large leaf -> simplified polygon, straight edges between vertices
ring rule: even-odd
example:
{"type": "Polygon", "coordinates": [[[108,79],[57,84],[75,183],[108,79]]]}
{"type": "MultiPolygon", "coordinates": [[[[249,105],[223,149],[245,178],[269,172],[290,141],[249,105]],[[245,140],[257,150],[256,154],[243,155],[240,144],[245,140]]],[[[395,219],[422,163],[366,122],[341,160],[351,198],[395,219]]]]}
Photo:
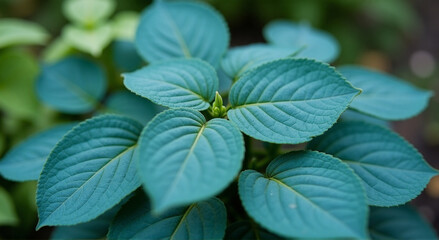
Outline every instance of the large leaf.
{"type": "Polygon", "coordinates": [[[438,239],[438,238],[433,228],[413,208],[407,205],[402,206],[387,208],[372,207],[370,211],[369,230],[371,238],[374,240],[408,239],[438,239]]]}
{"type": "Polygon", "coordinates": [[[287,47],[291,47],[297,49],[302,48],[302,49],[298,56],[306,58],[310,58],[326,62],[331,62],[336,59],[339,53],[339,47],[338,43],[334,37],[327,33],[316,29],[311,28],[308,24],[297,24],[289,21],[281,20],[277,20],[269,23],[264,29],[264,36],[267,41],[276,45],[287,47]]]}
{"type": "Polygon", "coordinates": [[[388,120],[397,120],[406,119],[415,116],[425,109],[432,94],[432,92],[419,89],[406,82],[391,76],[361,67],[349,66],[339,68],[339,70],[354,86],[362,89],[363,93],[354,100],[350,106],[353,109],[377,117],[388,120]]]}
{"type": "Polygon", "coordinates": [[[13,45],[32,44],[44,44],[49,36],[46,30],[39,25],[35,23],[22,20],[18,19],[0,19],[0,49],[9,46],[13,45]]]}
{"type": "Polygon", "coordinates": [[[225,231],[227,218],[224,204],[219,200],[215,198],[193,204],[187,207],[174,208],[162,213],[159,215],[153,213],[150,208],[148,200],[142,193],[135,197],[123,207],[116,217],[115,221],[111,224],[108,239],[141,239],[145,240],[168,239],[177,239],[181,240],[190,239],[212,239],[210,240],[222,239],[225,231]]]}
{"type": "Polygon", "coordinates": [[[229,35],[227,26],[222,16],[208,5],[196,2],[178,2],[156,1],[142,14],[136,36],[136,45],[141,55],[146,61],[151,62],[172,58],[187,57],[201,58],[214,66],[218,65],[220,58],[227,49],[229,42],[229,35]]]}
{"type": "Polygon", "coordinates": [[[9,180],[16,181],[22,181],[37,180],[39,177],[44,164],[47,158],[57,142],[59,142],[64,135],[76,125],[71,123],[72,124],[65,124],[55,127],[32,136],[10,150],[0,161],[0,175],[9,180]]]}
{"type": "Polygon", "coordinates": [[[191,108],[197,110],[204,110],[208,108],[215,95],[215,92],[218,88],[218,78],[214,69],[207,63],[203,61],[194,59],[181,59],[177,60],[171,60],[150,65],[135,72],[124,74],[124,84],[128,89],[141,96],[145,97],[158,104],[170,107],[180,107],[191,108]]]}
{"type": "Polygon", "coordinates": [[[226,240],[252,240],[256,239],[261,240],[278,240],[282,239],[282,238],[275,235],[263,229],[262,229],[256,224],[252,222],[240,221],[241,222],[236,222],[228,226],[226,230],[226,234],[224,238],[226,240]]]}
{"type": "Polygon", "coordinates": [[[12,200],[9,195],[7,191],[0,187],[0,226],[7,225],[17,225],[19,221],[19,220],[15,212],[15,208],[12,200]]]}
{"type": "Polygon", "coordinates": [[[95,57],[100,56],[105,47],[108,46],[112,39],[113,35],[112,28],[110,24],[105,24],[94,28],[89,29],[85,28],[81,28],[73,25],[66,26],[63,30],[62,36],[65,41],[71,46],[79,50],[84,52],[89,53],[95,57]]]}
{"type": "Polygon", "coordinates": [[[145,128],[140,138],[138,155],[140,174],[146,191],[151,198],[154,211],[158,212],[170,207],[183,205],[206,199],[217,194],[227,186],[237,175],[241,168],[244,151],[243,137],[237,128],[227,120],[216,118],[207,122],[203,115],[196,111],[188,109],[172,109],[157,115],[145,128]]]}
{"type": "Polygon", "coordinates": [[[386,128],[362,122],[344,122],[336,125],[323,135],[315,139],[309,144],[308,148],[331,154],[348,164],[360,177],[367,194],[369,204],[380,206],[390,206],[403,204],[419,195],[429,181],[431,177],[438,173],[426,163],[421,155],[415,148],[395,133],[386,128]]]}
{"type": "Polygon", "coordinates": [[[142,129],[142,125],[128,118],[114,115],[103,115],[88,120],[80,124],[67,134],[56,146],[50,155],[44,167],[38,184],[37,199],[39,218],[38,228],[49,225],[71,225],[92,220],[114,206],[140,185],[136,165],[132,159],[133,154],[137,144],[138,137],[142,129]]]}
{"type": "Polygon", "coordinates": [[[334,124],[340,115],[346,108],[359,91],[346,82],[344,78],[328,65],[311,60],[303,59],[283,59],[265,64],[251,71],[238,80],[232,87],[229,98],[230,98],[231,108],[228,112],[228,117],[244,132],[254,138],[265,141],[279,143],[299,143],[308,141],[313,137],[321,134],[334,124]]]}
{"type": "Polygon", "coordinates": [[[90,28],[104,21],[112,14],[115,9],[115,0],[66,0],[63,6],[63,11],[66,16],[69,20],[73,22],[84,26],[90,28]]]}
{"type": "Polygon", "coordinates": [[[77,57],[70,57],[53,64],[44,67],[37,81],[36,89],[41,100],[52,107],[62,112],[71,113],[83,113],[91,111],[97,106],[99,101],[105,94],[107,84],[105,75],[102,68],[89,60],[77,57]]]}
{"type": "Polygon", "coordinates": [[[241,173],[239,180],[239,194],[247,213],[257,222],[271,231],[287,237],[314,238],[347,237],[366,238],[367,207],[361,183],[349,168],[339,160],[323,153],[303,152],[292,152],[281,156],[272,161],[267,168],[265,175],[253,170],[247,170],[241,173]]]}

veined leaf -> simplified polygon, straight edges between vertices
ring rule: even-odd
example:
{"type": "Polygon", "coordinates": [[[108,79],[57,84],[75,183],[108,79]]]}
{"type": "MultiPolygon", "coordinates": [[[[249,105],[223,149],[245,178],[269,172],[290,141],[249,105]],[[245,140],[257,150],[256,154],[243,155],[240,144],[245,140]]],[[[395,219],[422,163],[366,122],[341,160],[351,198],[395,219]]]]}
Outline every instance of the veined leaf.
{"type": "Polygon", "coordinates": [[[312,28],[307,24],[299,23],[299,24],[284,20],[277,20],[269,23],[263,30],[264,36],[267,41],[273,44],[285,47],[291,47],[297,49],[303,48],[302,49],[297,57],[310,58],[325,62],[331,62],[335,60],[339,53],[339,46],[337,40],[328,33],[312,28]]]}
{"type": "Polygon", "coordinates": [[[89,53],[95,57],[100,56],[104,48],[109,45],[112,39],[113,35],[112,28],[110,24],[105,24],[94,28],[88,29],[79,27],[72,25],[68,25],[63,29],[62,36],[68,44],[77,49],[84,52],[89,53]]]}
{"type": "Polygon", "coordinates": [[[18,19],[6,19],[0,19],[0,49],[6,47],[14,45],[33,44],[44,44],[49,37],[48,32],[44,28],[39,25],[35,23],[18,19]]]}
{"type": "Polygon", "coordinates": [[[262,240],[280,240],[284,238],[282,238],[277,236],[263,229],[262,229],[256,224],[249,222],[243,221],[239,221],[241,222],[236,222],[228,226],[226,230],[226,234],[224,238],[226,240],[251,240],[255,239],[262,240]]]}
{"type": "Polygon", "coordinates": [[[397,120],[406,119],[415,116],[425,109],[432,94],[432,92],[419,89],[406,82],[391,76],[361,67],[349,66],[339,68],[339,70],[354,86],[362,89],[363,93],[351,103],[350,108],[380,118],[387,120],[397,120]]]}
{"type": "Polygon", "coordinates": [[[121,12],[116,15],[112,23],[113,35],[115,39],[124,41],[128,41],[132,42],[134,40],[135,36],[136,30],[138,26],[140,15],[136,12],[131,12],[125,11],[127,12],[121,12]]]}
{"type": "Polygon", "coordinates": [[[113,41],[112,46],[113,60],[116,66],[122,71],[133,71],[141,67],[143,63],[143,61],[140,56],[139,56],[135,47],[134,43],[124,40],[117,40],[113,41]]]}
{"type": "Polygon", "coordinates": [[[95,63],[83,58],[75,57],[70,57],[53,64],[44,67],[37,81],[36,89],[41,101],[62,112],[71,113],[83,113],[91,111],[97,106],[98,102],[104,95],[107,87],[106,78],[102,69],[95,63]]]}
{"type": "Polygon", "coordinates": [[[16,181],[22,181],[37,180],[39,177],[44,164],[51,151],[64,135],[76,125],[75,123],[70,123],[68,124],[63,124],[37,134],[29,138],[13,148],[0,160],[0,175],[9,180],[16,181]]]}
{"type": "Polygon", "coordinates": [[[37,194],[37,201],[39,216],[38,229],[44,226],[72,225],[92,220],[117,204],[126,196],[137,188],[140,184],[135,164],[131,159],[136,148],[138,137],[142,129],[142,125],[128,118],[114,115],[102,115],[83,122],[70,131],[56,146],[50,155],[44,167],[39,180],[37,194]]]}
{"type": "Polygon", "coordinates": [[[114,0],[66,0],[63,6],[63,11],[67,18],[74,23],[77,23],[86,27],[93,27],[100,23],[104,21],[114,12],[116,4],[114,0]]]}
{"type": "Polygon", "coordinates": [[[361,183],[351,170],[339,160],[323,153],[302,151],[288,153],[277,158],[269,164],[265,175],[253,170],[247,170],[241,173],[239,180],[239,194],[246,212],[257,222],[269,230],[286,237],[311,238],[352,237],[366,239],[367,206],[361,183]]]}
{"type": "Polygon", "coordinates": [[[140,138],[138,156],[140,174],[146,191],[150,196],[154,210],[160,212],[170,207],[179,206],[206,199],[217,194],[227,186],[237,175],[241,167],[244,154],[244,146],[242,134],[232,123],[224,119],[215,118],[207,122],[202,114],[196,111],[188,109],[172,109],[163,112],[156,116],[145,128],[140,138]]]}
{"type": "Polygon", "coordinates": [[[144,194],[140,194],[135,197],[123,207],[116,217],[115,221],[111,224],[108,239],[141,239],[145,240],[166,239],[177,239],[181,240],[190,239],[207,239],[218,240],[223,238],[226,226],[227,219],[225,206],[221,201],[215,198],[193,204],[187,207],[174,208],[162,213],[159,215],[153,213],[149,207],[149,203],[144,194]]]}
{"type": "Polygon", "coordinates": [[[9,225],[16,225],[20,222],[15,212],[15,208],[12,200],[9,195],[7,191],[0,187],[0,226],[9,225]]]}
{"type": "Polygon", "coordinates": [[[207,63],[203,61],[194,59],[180,59],[167,61],[150,65],[139,70],[131,73],[124,74],[124,83],[127,88],[140,96],[145,97],[158,104],[169,107],[180,107],[191,108],[197,110],[205,110],[210,106],[210,102],[214,100],[215,92],[218,88],[218,78],[214,69],[207,63]]]}
{"type": "Polygon", "coordinates": [[[154,62],[173,58],[190,57],[203,59],[216,67],[221,57],[228,47],[230,37],[227,26],[222,16],[216,11],[209,6],[198,2],[178,2],[156,1],[142,14],[137,31],[135,43],[141,55],[147,62],[154,62]]]}
{"type": "Polygon", "coordinates": [[[403,204],[419,195],[431,178],[438,173],[427,164],[417,150],[411,145],[395,133],[386,128],[366,123],[358,122],[343,122],[336,125],[323,135],[315,139],[309,144],[308,148],[331,154],[348,164],[362,180],[362,182],[367,194],[369,204],[380,206],[390,206],[403,204]]]}
{"type": "Polygon", "coordinates": [[[250,136],[259,140],[277,143],[300,143],[308,141],[313,137],[321,134],[333,125],[359,91],[351,86],[344,78],[328,65],[311,60],[303,59],[282,59],[265,64],[252,70],[237,81],[232,87],[229,98],[230,98],[231,108],[228,112],[229,119],[238,125],[239,129],[250,136]]]}

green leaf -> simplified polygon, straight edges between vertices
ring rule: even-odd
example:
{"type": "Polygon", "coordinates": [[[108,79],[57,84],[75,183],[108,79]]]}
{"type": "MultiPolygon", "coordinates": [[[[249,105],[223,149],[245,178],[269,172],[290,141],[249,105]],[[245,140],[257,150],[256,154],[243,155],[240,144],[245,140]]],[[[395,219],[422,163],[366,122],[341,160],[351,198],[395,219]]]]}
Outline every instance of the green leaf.
{"type": "Polygon", "coordinates": [[[92,111],[98,104],[100,100],[104,95],[107,87],[106,78],[104,73],[100,66],[89,60],[77,57],[70,57],[50,65],[44,66],[37,81],[36,89],[39,96],[43,102],[59,111],[67,113],[84,113],[92,111]]]}
{"type": "Polygon", "coordinates": [[[315,139],[309,144],[308,148],[331,154],[348,164],[362,180],[362,182],[367,194],[369,204],[380,206],[390,206],[403,204],[419,195],[429,181],[429,179],[438,173],[426,163],[420,153],[410,144],[395,133],[386,128],[366,123],[358,122],[344,122],[336,125],[323,135],[315,139]]]}
{"type": "Polygon", "coordinates": [[[127,12],[121,12],[116,15],[112,23],[113,34],[114,38],[118,40],[128,41],[132,42],[135,38],[135,36],[136,30],[138,26],[140,15],[136,12],[131,12],[125,11],[127,12]]]}
{"type": "Polygon", "coordinates": [[[134,43],[124,40],[115,40],[112,44],[112,46],[113,60],[116,66],[122,71],[133,71],[141,67],[143,63],[143,61],[140,56],[139,56],[135,47],[134,43]]]}
{"type": "Polygon", "coordinates": [[[4,155],[3,154],[3,152],[5,148],[5,139],[4,135],[0,132],[0,156],[4,155]]]}
{"type": "Polygon", "coordinates": [[[227,26],[222,16],[215,10],[209,6],[198,2],[178,2],[156,1],[142,14],[137,32],[135,42],[141,56],[148,62],[154,62],[171,58],[190,57],[203,59],[216,67],[221,57],[228,47],[230,37],[227,26]]]}
{"type": "Polygon", "coordinates": [[[169,107],[180,107],[191,108],[197,110],[205,110],[210,106],[210,102],[214,100],[215,92],[218,88],[218,79],[214,68],[204,61],[193,59],[179,59],[166,61],[150,65],[132,73],[123,74],[125,86],[131,91],[143,97],[145,97],[158,104],[169,107]]]}
{"type": "Polygon", "coordinates": [[[115,221],[111,224],[108,236],[108,240],[117,239],[141,239],[145,240],[166,239],[177,239],[181,240],[190,239],[222,239],[225,231],[227,218],[224,204],[219,200],[215,198],[193,204],[187,207],[174,208],[162,213],[159,215],[153,213],[150,208],[149,203],[144,194],[140,194],[135,197],[123,207],[116,217],[115,221]]]}
{"type": "Polygon", "coordinates": [[[9,195],[7,191],[0,187],[0,226],[9,225],[17,225],[19,221],[19,220],[15,212],[15,208],[12,200],[9,195]]]}
{"type": "Polygon", "coordinates": [[[66,124],[60,125],[32,136],[10,150],[0,161],[0,175],[9,180],[16,181],[21,181],[38,180],[45,161],[56,144],[67,132],[73,128],[76,124],[69,123],[71,124],[66,124]]]}
{"type": "Polygon", "coordinates": [[[238,128],[248,135],[259,140],[277,143],[300,143],[308,141],[313,137],[321,134],[333,125],[359,91],[351,86],[344,78],[328,65],[311,60],[303,59],[283,59],[268,63],[254,69],[242,77],[233,85],[229,95],[231,108],[228,112],[229,119],[237,124],[238,128]]]}
{"type": "Polygon", "coordinates": [[[244,146],[242,134],[231,122],[224,119],[215,118],[207,122],[203,115],[196,111],[188,109],[172,109],[163,112],[156,116],[145,128],[140,138],[138,156],[140,173],[145,189],[152,201],[153,209],[158,212],[170,207],[179,206],[206,199],[219,193],[236,177],[241,167],[244,154],[244,146]]]}
{"type": "Polygon", "coordinates": [[[44,49],[43,54],[43,58],[45,62],[51,63],[59,61],[64,58],[66,57],[73,52],[74,48],[73,47],[68,41],[61,37],[59,37],[54,40],[44,49]]]}
{"type": "Polygon", "coordinates": [[[370,211],[369,230],[371,239],[376,240],[387,239],[385,240],[396,239],[436,239],[438,238],[434,230],[427,221],[420,216],[412,207],[408,205],[389,208],[372,207],[370,211]]]}
{"type": "Polygon", "coordinates": [[[243,221],[239,221],[241,222],[236,222],[228,226],[226,230],[226,234],[224,238],[226,240],[252,240],[256,239],[261,240],[281,240],[282,238],[275,235],[261,228],[255,224],[251,222],[243,221]]]}
{"type": "Polygon", "coordinates": [[[432,92],[419,89],[406,82],[389,75],[360,67],[352,66],[339,67],[339,71],[355,86],[362,89],[363,93],[359,96],[351,103],[350,108],[380,118],[387,120],[400,120],[412,117],[420,113],[425,109],[432,94],[432,92]]]}
{"type": "Polygon", "coordinates": [[[303,48],[297,56],[300,57],[314,59],[325,62],[331,62],[335,60],[339,53],[339,46],[337,40],[328,33],[312,28],[307,24],[301,23],[295,23],[284,20],[277,20],[271,22],[264,28],[263,33],[266,40],[270,43],[284,47],[291,47],[295,49],[303,48]]]}
{"type": "Polygon", "coordinates": [[[89,221],[97,217],[120,202],[123,198],[139,187],[140,183],[137,173],[136,165],[132,159],[142,127],[142,125],[128,118],[114,115],[102,115],[83,122],[67,133],[64,137],[56,146],[50,155],[44,167],[39,180],[37,194],[37,201],[39,216],[38,229],[44,226],[72,225],[89,221]]]}
{"type": "Polygon", "coordinates": [[[116,4],[114,0],[66,0],[63,6],[63,11],[66,17],[71,21],[76,24],[81,25],[85,27],[93,27],[103,22],[114,12],[116,4]]]}
{"type": "Polygon", "coordinates": [[[339,160],[323,153],[302,151],[288,153],[277,158],[269,164],[265,175],[253,170],[247,170],[241,173],[239,180],[239,194],[246,212],[257,222],[269,230],[286,237],[313,238],[352,237],[364,239],[366,235],[367,207],[361,183],[349,168],[339,160]]]}
{"type": "Polygon", "coordinates": [[[104,48],[109,45],[112,39],[113,35],[112,28],[110,24],[105,24],[99,26],[95,28],[88,29],[70,25],[67,26],[63,29],[62,36],[68,44],[77,49],[84,52],[89,53],[95,57],[100,56],[104,48]]]}
{"type": "Polygon", "coordinates": [[[0,49],[6,47],[14,45],[40,44],[44,44],[49,37],[48,32],[44,28],[39,25],[35,23],[19,19],[11,19],[5,18],[0,20],[0,49]]]}

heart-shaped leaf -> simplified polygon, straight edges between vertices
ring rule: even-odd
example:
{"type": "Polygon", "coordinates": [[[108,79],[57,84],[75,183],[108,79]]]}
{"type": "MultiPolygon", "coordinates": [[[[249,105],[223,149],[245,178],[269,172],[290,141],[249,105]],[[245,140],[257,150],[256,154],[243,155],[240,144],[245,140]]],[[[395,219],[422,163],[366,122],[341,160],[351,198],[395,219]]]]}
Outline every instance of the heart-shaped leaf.
{"type": "Polygon", "coordinates": [[[112,39],[113,35],[112,28],[110,24],[106,24],[93,28],[89,29],[85,28],[81,28],[73,25],[66,26],[63,31],[62,36],[69,45],[79,50],[90,54],[96,57],[101,55],[102,52],[105,47],[108,46],[112,39]]]}
{"type": "Polygon", "coordinates": [[[238,125],[240,130],[254,138],[264,141],[279,143],[289,143],[294,144],[308,141],[313,137],[321,134],[334,124],[340,115],[346,108],[359,91],[351,86],[347,81],[330,66],[312,60],[302,59],[283,59],[268,63],[254,69],[239,79],[232,87],[229,98],[230,98],[231,108],[228,112],[229,119],[238,125]]]}
{"type": "Polygon", "coordinates": [[[49,35],[45,29],[39,25],[33,22],[30,22],[18,19],[6,19],[4,18],[0,20],[0,49],[6,47],[14,45],[33,44],[44,44],[49,37],[49,35]]]}

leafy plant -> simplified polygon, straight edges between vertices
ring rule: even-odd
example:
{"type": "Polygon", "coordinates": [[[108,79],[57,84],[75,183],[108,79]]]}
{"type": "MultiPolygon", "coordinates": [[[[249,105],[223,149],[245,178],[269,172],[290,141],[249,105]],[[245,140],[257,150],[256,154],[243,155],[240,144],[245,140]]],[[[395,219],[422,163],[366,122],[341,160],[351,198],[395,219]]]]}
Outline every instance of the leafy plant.
{"type": "MultiPolygon", "coordinates": [[[[50,47],[36,85],[37,94],[42,102],[58,111],[70,114],[97,115],[80,123],[68,123],[37,134],[12,149],[0,162],[0,175],[14,181],[38,180],[37,201],[39,221],[37,227],[57,226],[52,238],[167,239],[223,239],[342,238],[435,238],[434,233],[417,213],[404,204],[419,195],[431,178],[438,174],[412,145],[388,128],[375,124],[381,119],[387,121],[405,119],[415,116],[425,108],[432,94],[386,74],[354,66],[335,68],[327,64],[337,58],[339,47],[334,38],[305,24],[297,24],[282,20],[269,23],[263,31],[268,42],[228,49],[230,34],[222,16],[208,5],[196,2],[156,1],[142,13],[134,41],[132,30],[125,33],[120,26],[137,26],[136,17],[128,14],[118,20],[112,38],[103,33],[115,2],[104,0],[68,0],[64,9],[67,17],[77,25],[66,28],[61,41],[69,40],[68,45],[97,57],[114,38],[121,47],[132,46],[131,39],[140,55],[148,64],[138,70],[123,74],[125,87],[133,93],[108,90],[109,80],[103,64],[84,56],[70,56],[64,47],[50,47]],[[394,224],[382,224],[393,216],[398,218],[394,224]],[[410,231],[399,231],[400,226],[416,231],[416,236],[410,231]],[[344,111],[356,111],[353,117],[344,111]]],[[[124,71],[140,64],[133,49],[128,48],[131,53],[112,51],[124,71]]]]}

